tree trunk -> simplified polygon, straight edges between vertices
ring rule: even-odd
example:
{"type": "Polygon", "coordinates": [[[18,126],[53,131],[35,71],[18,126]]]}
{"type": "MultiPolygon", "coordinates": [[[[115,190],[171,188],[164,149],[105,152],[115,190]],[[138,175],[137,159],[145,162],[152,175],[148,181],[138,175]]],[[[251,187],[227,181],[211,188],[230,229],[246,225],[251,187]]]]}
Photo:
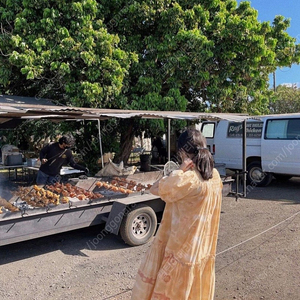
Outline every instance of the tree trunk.
{"type": "Polygon", "coordinates": [[[134,121],[133,119],[130,119],[126,120],[121,120],[120,124],[120,128],[124,128],[123,129],[121,133],[120,144],[120,150],[116,157],[115,155],[114,162],[119,164],[122,160],[125,164],[127,164],[130,154],[131,154],[134,136],[134,121]]]}

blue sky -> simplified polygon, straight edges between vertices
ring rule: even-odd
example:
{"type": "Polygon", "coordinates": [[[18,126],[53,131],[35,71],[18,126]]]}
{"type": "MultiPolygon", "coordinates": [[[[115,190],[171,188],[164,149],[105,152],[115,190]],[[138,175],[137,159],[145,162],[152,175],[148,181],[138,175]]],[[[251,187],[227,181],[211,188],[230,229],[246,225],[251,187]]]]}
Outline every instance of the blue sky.
{"type": "MultiPolygon", "coordinates": [[[[270,21],[271,25],[276,15],[281,15],[285,17],[290,19],[290,26],[287,30],[288,34],[296,39],[296,43],[299,44],[300,42],[300,0],[253,0],[248,2],[250,2],[252,7],[258,11],[258,21],[270,21]]],[[[300,65],[292,65],[292,68],[281,68],[276,71],[275,81],[277,86],[281,84],[288,83],[297,84],[300,88],[300,65]]],[[[273,76],[270,76],[270,83],[273,87],[273,76]]],[[[242,0],[237,0],[238,4],[242,0]]]]}

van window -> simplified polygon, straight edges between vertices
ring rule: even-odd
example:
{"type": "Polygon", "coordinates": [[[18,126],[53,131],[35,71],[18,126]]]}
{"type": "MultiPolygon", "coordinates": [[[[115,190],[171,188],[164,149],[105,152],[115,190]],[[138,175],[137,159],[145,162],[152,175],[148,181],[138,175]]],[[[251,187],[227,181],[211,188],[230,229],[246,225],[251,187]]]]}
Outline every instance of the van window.
{"type": "Polygon", "coordinates": [[[300,137],[300,119],[290,119],[288,123],[287,134],[287,138],[290,139],[299,139],[300,137]]]}
{"type": "Polygon", "coordinates": [[[212,138],[214,137],[215,123],[204,123],[202,126],[202,127],[201,131],[204,136],[204,137],[208,138],[212,138]]]}
{"type": "Polygon", "coordinates": [[[268,139],[289,139],[287,140],[298,139],[300,136],[300,119],[296,119],[292,118],[294,119],[286,119],[272,120],[268,120],[266,126],[266,131],[265,138],[268,139]]]}

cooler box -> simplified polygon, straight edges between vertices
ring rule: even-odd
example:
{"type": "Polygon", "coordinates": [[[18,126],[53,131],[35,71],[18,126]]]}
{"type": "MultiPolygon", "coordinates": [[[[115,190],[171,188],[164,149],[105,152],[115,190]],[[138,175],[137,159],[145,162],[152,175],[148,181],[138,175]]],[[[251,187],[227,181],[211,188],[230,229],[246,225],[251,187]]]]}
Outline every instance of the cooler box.
{"type": "Polygon", "coordinates": [[[2,153],[2,164],[5,165],[18,165],[23,164],[22,155],[17,147],[13,145],[7,144],[3,146],[2,147],[1,149],[2,153]]]}
{"type": "Polygon", "coordinates": [[[9,166],[18,165],[22,165],[23,163],[22,154],[14,154],[12,155],[7,155],[4,162],[4,165],[9,166]]]}
{"type": "Polygon", "coordinates": [[[38,159],[36,158],[28,158],[27,161],[27,167],[36,167],[38,164],[38,159]]]}

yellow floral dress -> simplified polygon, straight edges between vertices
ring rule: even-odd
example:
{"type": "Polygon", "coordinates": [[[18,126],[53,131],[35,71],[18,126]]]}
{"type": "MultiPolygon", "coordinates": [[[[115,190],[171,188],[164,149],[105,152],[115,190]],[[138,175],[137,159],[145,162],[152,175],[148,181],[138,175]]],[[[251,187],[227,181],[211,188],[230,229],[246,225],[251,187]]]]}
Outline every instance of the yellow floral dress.
{"type": "Polygon", "coordinates": [[[222,197],[222,183],[218,171],[214,169],[212,179],[205,181],[197,171],[187,171],[177,170],[172,172],[169,177],[162,178],[159,183],[159,196],[166,202],[166,206],[161,224],[153,242],[148,251],[138,271],[130,300],[212,300],[214,296],[215,282],[215,258],[222,197]]]}

